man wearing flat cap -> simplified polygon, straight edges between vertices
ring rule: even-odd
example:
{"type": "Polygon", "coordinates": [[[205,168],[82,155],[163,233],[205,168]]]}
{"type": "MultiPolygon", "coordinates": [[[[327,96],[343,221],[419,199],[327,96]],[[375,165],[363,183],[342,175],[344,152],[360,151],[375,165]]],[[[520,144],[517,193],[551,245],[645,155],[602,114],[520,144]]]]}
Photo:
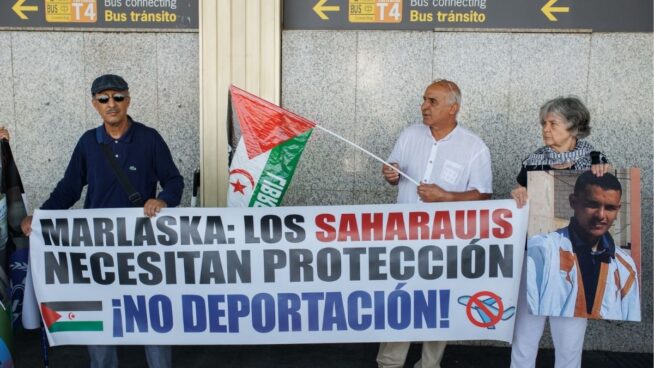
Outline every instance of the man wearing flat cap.
{"type": "MultiPolygon", "coordinates": [[[[64,175],[41,208],[48,210],[68,209],[80,199],[83,188],[87,185],[87,193],[84,204],[85,209],[106,208],[143,207],[145,216],[153,217],[164,207],[173,207],[179,205],[184,185],[183,180],[167,146],[163,139],[157,131],[133,120],[127,113],[130,103],[129,87],[126,81],[120,76],[109,74],[98,77],[93,82],[91,88],[92,104],[104,122],[99,127],[89,130],[82,135],[76,146],[64,175]],[[157,183],[161,186],[162,190],[157,194],[157,183]]],[[[92,368],[107,368],[118,367],[116,346],[88,345],[92,368]]],[[[169,346],[146,346],[146,357],[150,368],[164,368],[171,367],[171,351],[169,346]]],[[[32,216],[28,216],[21,223],[22,230],[28,235],[31,231],[32,216]]]]}

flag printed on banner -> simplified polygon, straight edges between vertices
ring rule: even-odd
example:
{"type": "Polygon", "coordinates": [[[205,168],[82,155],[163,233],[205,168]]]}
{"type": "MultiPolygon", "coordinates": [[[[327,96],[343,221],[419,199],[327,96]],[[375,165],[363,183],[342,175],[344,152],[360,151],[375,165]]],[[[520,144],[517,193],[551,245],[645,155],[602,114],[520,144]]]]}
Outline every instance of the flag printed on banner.
{"type": "Polygon", "coordinates": [[[227,202],[229,207],[274,207],[279,206],[288,187],[305,146],[310,136],[315,123],[231,85],[230,90],[230,101],[233,123],[239,123],[241,137],[230,166],[227,202]]]}
{"type": "Polygon", "coordinates": [[[61,302],[51,302],[41,303],[41,310],[44,322],[48,331],[52,333],[56,332],[87,331],[98,332],[103,331],[102,310],[102,301],[63,301],[61,302]]]}
{"type": "MultiPolygon", "coordinates": [[[[528,206],[518,209],[514,199],[486,201],[329,206],[210,208],[169,208],[163,228],[144,221],[142,208],[37,210],[33,216],[30,255],[36,294],[43,307],[43,319],[50,345],[190,345],[217,344],[240,345],[456,340],[498,340],[511,342],[526,239],[528,206]],[[119,265],[129,261],[129,276],[88,272],[88,279],[68,276],[92,268],[100,251],[103,265],[119,265]],[[81,229],[88,229],[88,233],[114,229],[101,238],[90,236],[83,246],[69,246],[81,229]],[[123,244],[117,252],[107,250],[107,244],[123,244]],[[146,280],[143,275],[156,275],[146,280]]],[[[119,270],[105,267],[110,274],[119,270]]]]}

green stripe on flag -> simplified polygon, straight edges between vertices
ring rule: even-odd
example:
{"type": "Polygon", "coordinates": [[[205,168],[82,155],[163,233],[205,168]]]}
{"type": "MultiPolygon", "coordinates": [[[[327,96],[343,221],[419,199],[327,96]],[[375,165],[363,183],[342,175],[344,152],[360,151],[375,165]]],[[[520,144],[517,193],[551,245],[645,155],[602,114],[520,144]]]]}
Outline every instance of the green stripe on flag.
{"type": "Polygon", "coordinates": [[[296,136],[277,146],[270,151],[269,157],[252,194],[249,207],[274,207],[279,206],[289,185],[305,146],[313,130],[311,129],[301,134],[296,136]]]}
{"type": "Polygon", "coordinates": [[[65,321],[63,322],[57,322],[53,324],[49,327],[49,332],[58,332],[81,331],[103,331],[103,321],[65,321]]]}

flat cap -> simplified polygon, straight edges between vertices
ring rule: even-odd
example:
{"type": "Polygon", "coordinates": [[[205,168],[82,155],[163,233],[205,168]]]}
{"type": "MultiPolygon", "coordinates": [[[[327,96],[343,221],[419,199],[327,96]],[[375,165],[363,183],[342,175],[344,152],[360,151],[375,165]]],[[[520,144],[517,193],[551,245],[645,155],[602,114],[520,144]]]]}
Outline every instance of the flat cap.
{"type": "Polygon", "coordinates": [[[92,84],[91,88],[91,92],[93,96],[98,93],[109,89],[119,91],[124,91],[129,89],[126,81],[121,77],[117,75],[111,74],[105,74],[95,79],[92,84]]]}

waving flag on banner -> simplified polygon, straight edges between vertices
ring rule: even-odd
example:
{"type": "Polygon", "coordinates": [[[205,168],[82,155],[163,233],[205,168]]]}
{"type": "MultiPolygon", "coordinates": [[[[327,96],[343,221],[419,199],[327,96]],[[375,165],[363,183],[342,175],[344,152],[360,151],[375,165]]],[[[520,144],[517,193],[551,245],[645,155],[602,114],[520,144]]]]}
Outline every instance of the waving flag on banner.
{"type": "Polygon", "coordinates": [[[227,202],[229,207],[276,207],[280,204],[291,180],[298,162],[315,124],[308,120],[236,87],[230,86],[230,103],[232,123],[239,123],[241,137],[230,166],[227,202]]]}
{"type": "Polygon", "coordinates": [[[13,328],[21,328],[21,316],[23,308],[23,298],[27,273],[28,252],[29,240],[21,231],[20,222],[27,214],[23,196],[24,192],[22,182],[11,151],[9,143],[3,139],[0,143],[0,163],[1,167],[0,190],[0,324],[0,361],[3,365],[7,362],[11,362],[11,352],[13,348],[13,328]]]}

